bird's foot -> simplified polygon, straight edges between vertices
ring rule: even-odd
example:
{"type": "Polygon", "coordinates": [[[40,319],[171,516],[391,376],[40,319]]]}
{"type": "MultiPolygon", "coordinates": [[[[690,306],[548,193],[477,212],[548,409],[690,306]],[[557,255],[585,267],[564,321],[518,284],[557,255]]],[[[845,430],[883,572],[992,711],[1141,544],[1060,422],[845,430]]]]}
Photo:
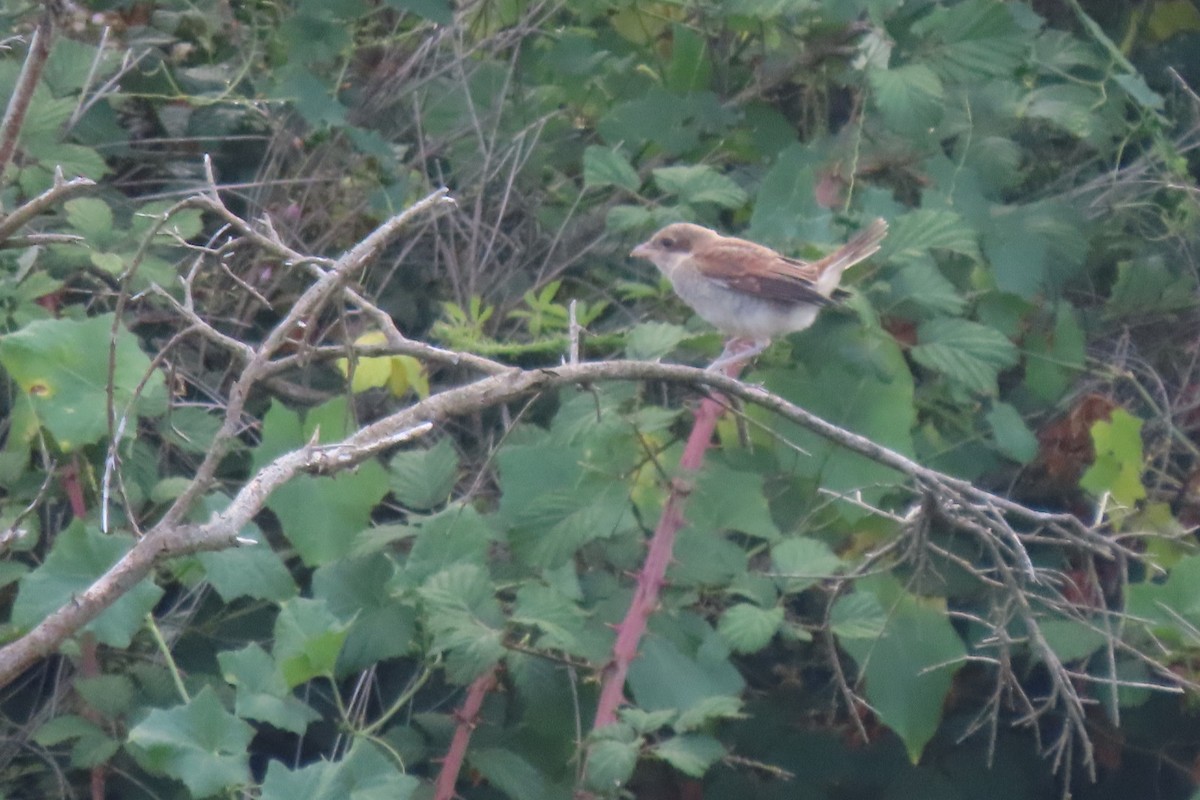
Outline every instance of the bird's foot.
{"type": "Polygon", "coordinates": [[[770,339],[754,340],[743,338],[734,338],[728,340],[721,355],[707,367],[707,370],[724,372],[732,377],[736,375],[736,371],[731,374],[729,367],[736,365],[739,369],[766,349],[770,342],[770,339]]]}

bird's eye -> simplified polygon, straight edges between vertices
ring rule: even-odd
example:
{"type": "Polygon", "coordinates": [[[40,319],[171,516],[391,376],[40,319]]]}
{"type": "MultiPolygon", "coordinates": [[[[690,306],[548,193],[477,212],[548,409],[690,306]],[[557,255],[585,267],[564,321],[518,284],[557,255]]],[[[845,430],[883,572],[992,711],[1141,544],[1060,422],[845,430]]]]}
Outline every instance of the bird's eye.
{"type": "Polygon", "coordinates": [[[670,237],[664,237],[659,240],[661,246],[666,249],[672,249],[675,245],[675,240],[670,237]]]}

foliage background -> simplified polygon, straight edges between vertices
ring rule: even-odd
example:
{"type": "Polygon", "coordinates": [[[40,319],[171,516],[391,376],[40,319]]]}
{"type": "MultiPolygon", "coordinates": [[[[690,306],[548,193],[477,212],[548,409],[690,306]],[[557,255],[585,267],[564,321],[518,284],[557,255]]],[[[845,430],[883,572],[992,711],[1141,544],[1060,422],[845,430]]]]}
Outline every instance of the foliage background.
{"type": "MultiPolygon", "coordinates": [[[[462,686],[502,660],[503,684],[487,700],[458,790],[465,797],[557,798],[624,785],[637,797],[1189,797],[1200,749],[1192,688],[1200,608],[1190,527],[1197,522],[1197,170],[1200,13],[1193,3],[840,2],[461,2],[410,0],[227,4],[206,1],[82,5],[68,10],[0,194],[7,210],[52,186],[55,167],[98,185],[32,221],[26,232],[76,234],[82,240],[0,250],[7,430],[0,462],[0,520],[26,530],[0,567],[6,636],[14,638],[104,571],[179,492],[215,433],[235,365],[208,341],[175,337],[185,326],[154,286],[182,298],[178,277],[223,240],[213,220],[185,211],[148,239],[149,217],[202,187],[207,153],[228,203],[247,218],[265,217],[299,251],[334,256],[435,185],[450,187],[459,210],[416,226],[359,280],[409,335],[526,366],[556,364],[567,349],[568,300],[577,300],[587,356],[704,361],[720,344],[626,251],[663,221],[693,219],[804,256],[822,252],[877,215],[893,229],[880,256],[852,275],[854,299],[762,357],[750,379],[826,418],[933,466],[1036,506],[1105,518],[1107,533],[1144,553],[1131,565],[1035,547],[1037,565],[1060,571],[1073,615],[1040,606],[1054,651],[1080,673],[1091,742],[1069,741],[1064,761],[1041,752],[1067,725],[1059,711],[1030,721],[992,691],[998,679],[982,624],[1001,599],[964,565],[986,568],[988,554],[937,523],[921,533],[958,561],[910,546],[859,576],[866,555],[903,534],[910,495],[897,474],[757,411],[744,444],[730,422],[692,497],[669,583],[627,687],[634,710],[593,749],[584,778],[578,754],[595,701],[594,672],[604,664],[680,448],[692,396],[653,386],[597,385],[461,420],[428,442],[335,477],[304,476],[278,491],[248,535],[261,545],[180,560],[128,594],[70,646],[4,689],[0,785],[8,795],[142,797],[423,796],[447,746],[462,686]],[[104,417],[111,386],[118,404],[133,403],[141,421],[119,432],[104,417]],[[121,501],[105,505],[106,457],[118,441],[121,501]],[[140,376],[170,342],[171,348],[145,386],[140,376]],[[840,672],[866,701],[847,705],[840,672]],[[898,515],[871,515],[844,493],[898,515]]],[[[219,508],[254,469],[317,434],[324,442],[466,375],[404,358],[302,365],[254,394],[243,433],[197,517],[219,508]]],[[[231,248],[193,282],[197,312],[232,338],[257,342],[310,280],[306,272],[247,248],[231,248]]],[[[333,308],[309,320],[296,348],[370,335],[366,321],[333,308]]],[[[1030,697],[1049,692],[1047,673],[1013,628],[1015,680],[1030,697]]],[[[25,47],[15,40],[0,64],[0,87],[14,87],[25,47]]],[[[27,32],[39,9],[10,2],[0,7],[15,32],[27,32]]]]}

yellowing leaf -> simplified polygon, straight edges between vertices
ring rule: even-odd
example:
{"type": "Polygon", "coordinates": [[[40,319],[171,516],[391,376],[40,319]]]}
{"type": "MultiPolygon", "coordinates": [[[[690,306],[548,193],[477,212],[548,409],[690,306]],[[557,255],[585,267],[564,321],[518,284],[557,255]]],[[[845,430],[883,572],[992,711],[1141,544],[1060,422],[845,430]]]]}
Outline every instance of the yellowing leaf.
{"type": "MultiPolygon", "coordinates": [[[[421,399],[429,396],[428,378],[420,361],[410,356],[370,356],[356,358],[352,371],[349,359],[339,359],[334,363],[343,376],[351,377],[351,392],[358,394],[374,388],[385,387],[396,397],[403,397],[411,388],[421,399]]],[[[385,345],[386,337],[382,332],[372,331],[358,337],[354,342],[355,347],[385,345]]]]}

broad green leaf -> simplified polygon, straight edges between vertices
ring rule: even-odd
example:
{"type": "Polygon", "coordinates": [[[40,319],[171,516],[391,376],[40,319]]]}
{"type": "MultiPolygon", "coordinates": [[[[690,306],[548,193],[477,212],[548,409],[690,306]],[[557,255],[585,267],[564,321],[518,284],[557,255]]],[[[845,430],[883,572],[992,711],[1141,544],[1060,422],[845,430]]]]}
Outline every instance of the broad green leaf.
{"type": "MultiPolygon", "coordinates": [[[[849,320],[821,320],[815,327],[793,338],[804,361],[796,366],[761,372],[751,378],[764,377],[767,388],[824,419],[906,454],[913,453],[912,431],[915,418],[912,375],[896,342],[867,332],[849,320]]],[[[774,453],[784,472],[836,492],[859,492],[866,502],[877,502],[900,477],[891,469],[839,447],[800,426],[779,421],[778,417],[751,411],[789,444],[774,446],[774,453]]],[[[853,520],[863,516],[863,510],[843,503],[837,511],[853,520]]]]}
{"type": "Polygon", "coordinates": [[[1083,370],[1086,354],[1086,342],[1084,332],[1071,305],[1063,302],[1058,308],[1053,321],[1053,329],[1049,331],[1035,330],[1029,332],[1024,341],[1026,350],[1025,385],[1034,396],[1046,403],[1052,403],[1058,400],[1070,387],[1083,370]]]}
{"type": "Polygon", "coordinates": [[[391,490],[399,502],[410,508],[424,510],[430,509],[447,503],[458,477],[459,459],[450,437],[443,437],[432,448],[400,450],[389,462],[388,469],[391,490]]]}
{"type": "Polygon", "coordinates": [[[780,152],[771,168],[764,177],[757,193],[747,238],[780,247],[789,246],[800,241],[818,241],[827,236],[831,212],[817,204],[813,189],[818,183],[816,175],[818,157],[808,148],[797,143],[780,152]]]}
{"type": "Polygon", "coordinates": [[[587,752],[587,769],[585,778],[587,786],[596,791],[611,792],[620,788],[631,777],[638,758],[639,748],[636,742],[624,742],[611,739],[605,739],[589,745],[587,752]]]}
{"type": "Polygon", "coordinates": [[[652,755],[665,761],[684,774],[694,778],[702,778],[709,767],[724,757],[726,753],[725,748],[718,740],[710,736],[699,734],[682,734],[667,739],[654,746],[650,751],[652,755]]]}
{"type": "MultiPolygon", "coordinates": [[[[130,535],[114,533],[106,535],[77,521],[58,533],[51,550],[43,563],[20,579],[18,596],[13,605],[11,623],[19,629],[30,629],[63,605],[70,603],[128,552],[135,542],[130,535]]],[[[93,633],[100,643],[116,648],[128,648],[134,634],[143,626],[146,615],[153,609],[163,592],[152,580],[143,580],[121,596],[84,629],[93,633]]]]}
{"type": "Polygon", "coordinates": [[[312,576],[312,597],[325,602],[329,611],[340,620],[349,625],[349,631],[338,657],[336,671],[339,676],[370,667],[378,662],[405,655],[413,650],[416,631],[416,611],[411,602],[394,597],[390,586],[397,568],[390,557],[376,554],[363,557],[348,556],[317,569],[312,576]]]}
{"type": "Polygon", "coordinates": [[[1131,620],[1139,626],[1146,625],[1156,637],[1165,637],[1169,642],[1193,647],[1197,645],[1196,626],[1200,626],[1200,556],[1192,555],[1179,560],[1171,569],[1164,582],[1145,580],[1131,584],[1129,588],[1128,612],[1131,620]]]}
{"type": "Polygon", "coordinates": [[[319,714],[292,694],[276,662],[257,644],[251,643],[240,650],[220,652],[217,656],[223,679],[235,687],[235,713],[239,717],[268,723],[282,730],[302,735],[310,723],[320,718],[319,714]]]}
{"type": "Polygon", "coordinates": [[[584,185],[588,188],[597,188],[607,186],[618,186],[634,193],[640,188],[641,179],[626,157],[619,149],[602,147],[593,145],[585,149],[583,158],[584,174],[584,185]]]}
{"type": "Polygon", "coordinates": [[[760,650],[768,644],[784,621],[784,608],[776,607],[766,609],[747,603],[737,603],[724,610],[717,628],[734,651],[740,653],[751,653],[760,650]]]}
{"type": "Polygon", "coordinates": [[[678,157],[695,147],[700,141],[702,135],[719,134],[735,123],[737,116],[736,111],[724,105],[713,92],[703,91],[680,95],[655,87],[635,99],[617,103],[598,121],[597,128],[604,141],[613,144],[622,144],[629,152],[639,152],[648,145],[670,157],[678,157]]]}
{"type": "Polygon", "coordinates": [[[1027,464],[1036,456],[1038,448],[1037,439],[1027,425],[1019,412],[1009,403],[995,402],[987,413],[986,418],[991,429],[993,438],[998,449],[1005,455],[1022,464],[1027,464]]]}
{"type": "Polygon", "coordinates": [[[1000,370],[1015,364],[1018,358],[1017,348],[1004,335],[990,327],[963,319],[943,318],[923,323],[918,330],[918,345],[911,349],[912,358],[923,366],[946,375],[972,391],[984,394],[995,395],[997,391],[996,379],[1000,370]]]}
{"type": "Polygon", "coordinates": [[[249,783],[248,748],[254,733],[253,727],[224,710],[212,689],[205,688],[187,704],[169,709],[154,709],[129,732],[127,747],[143,766],[152,772],[181,780],[195,797],[209,797],[224,791],[236,789],[249,783]]]}
{"type": "Polygon", "coordinates": [[[332,677],[339,653],[348,634],[349,624],[341,621],[330,612],[324,600],[293,598],[280,605],[280,610],[275,622],[273,654],[287,687],[294,687],[317,677],[332,677]]]}
{"type": "MultiPolygon", "coordinates": [[[[292,597],[298,592],[294,579],[278,553],[272,548],[256,525],[250,524],[237,533],[240,538],[252,540],[256,544],[249,544],[214,552],[200,553],[195,558],[204,567],[205,577],[224,601],[229,602],[241,597],[280,602],[292,597]]],[[[208,513],[219,513],[228,503],[228,497],[221,496],[205,498],[204,504],[208,513]]]]}
{"type": "Polygon", "coordinates": [[[1095,460],[1080,479],[1080,486],[1097,497],[1107,491],[1119,505],[1129,507],[1146,496],[1146,490],[1141,478],[1143,467],[1143,445],[1141,436],[1142,420],[1131,415],[1122,408],[1114,410],[1110,421],[1099,420],[1092,425],[1091,434],[1095,450],[1095,460]]]}
{"type": "Polygon", "coordinates": [[[482,567],[486,565],[488,553],[496,536],[490,517],[484,517],[469,504],[449,507],[429,517],[414,519],[410,526],[415,539],[403,568],[396,577],[403,586],[416,586],[433,574],[461,562],[470,563],[482,567]]]}
{"type": "Polygon", "coordinates": [[[672,26],[671,37],[671,58],[665,71],[664,80],[666,87],[677,92],[701,91],[709,88],[713,67],[713,60],[708,51],[708,42],[706,37],[698,33],[690,26],[676,23],[672,26]]]}
{"type": "Polygon", "coordinates": [[[99,198],[89,197],[80,197],[68,201],[64,204],[68,224],[77,232],[86,238],[89,248],[101,248],[113,240],[113,214],[108,204],[99,198]]]}
{"type": "Polygon", "coordinates": [[[915,257],[923,257],[932,250],[944,250],[977,260],[981,258],[976,231],[964,222],[958,214],[944,210],[918,209],[902,215],[892,221],[888,237],[883,242],[883,258],[905,260],[915,257]]]}
{"type": "Polygon", "coordinates": [[[868,74],[874,101],[879,108],[884,124],[892,131],[906,135],[928,134],[936,128],[942,119],[945,106],[945,92],[941,81],[933,70],[922,64],[911,64],[887,70],[880,69],[870,70],[868,74]]]}
{"type": "MultiPolygon", "coordinates": [[[[1044,619],[1039,624],[1040,629],[1051,649],[1060,660],[1067,662],[1075,661],[1085,658],[1103,647],[1108,638],[1103,631],[1082,621],[1071,619],[1044,619]]],[[[1035,650],[1032,655],[1039,661],[1043,660],[1035,650]]]]}
{"type": "Polygon", "coordinates": [[[908,593],[891,577],[862,581],[858,591],[873,591],[887,612],[887,625],[881,637],[876,640],[861,638],[842,638],[839,643],[856,661],[865,678],[867,698],[883,722],[902,739],[912,762],[917,764],[925,747],[937,729],[953,676],[966,654],[965,646],[947,617],[944,601],[920,598],[908,593]]]}
{"type": "Polygon", "coordinates": [[[965,82],[984,76],[1001,77],[1012,75],[1025,60],[1030,52],[1031,38],[1017,24],[1009,5],[995,0],[968,0],[948,6],[938,7],[926,17],[911,27],[913,32],[927,37],[925,62],[939,72],[945,80],[965,82]]]}
{"type": "Polygon", "coordinates": [[[679,714],[672,726],[679,734],[704,727],[715,721],[742,718],[742,702],[740,698],[733,696],[713,696],[704,699],[694,704],[688,709],[679,714]]]}
{"type": "Polygon", "coordinates": [[[833,575],[843,566],[843,562],[829,547],[826,543],[816,539],[805,537],[790,537],[773,545],[771,549],[771,557],[773,569],[772,577],[776,578],[782,590],[787,593],[798,593],[833,575]]]}
{"type": "Polygon", "coordinates": [[[322,760],[294,770],[288,768],[278,761],[270,761],[262,786],[262,800],[395,800],[409,800],[421,784],[415,777],[403,773],[393,758],[381,748],[365,738],[356,738],[344,758],[334,762],[322,760]]]}
{"type": "Polygon", "coordinates": [[[715,459],[699,474],[685,509],[685,516],[691,525],[701,531],[721,532],[730,530],[737,531],[768,541],[776,541],[782,536],[770,513],[770,506],[765,495],[763,474],[757,472],[736,470],[715,459]]]}
{"type": "Polygon", "coordinates": [[[493,666],[505,656],[503,633],[504,620],[494,596],[491,582],[480,566],[460,564],[431,576],[418,591],[426,605],[425,624],[433,636],[432,651],[447,654],[447,674],[454,681],[466,684],[493,666]]]}
{"type": "Polygon", "coordinates": [[[575,632],[583,629],[585,614],[577,605],[554,588],[532,584],[527,584],[519,589],[511,617],[511,622],[536,628],[539,632],[538,646],[579,653],[575,632]]]}
{"type": "MultiPolygon", "coordinates": [[[[113,336],[113,315],[105,314],[83,320],[54,319],[34,322],[17,332],[0,337],[0,362],[25,394],[41,425],[53,435],[61,448],[66,451],[99,441],[110,433],[107,417],[110,343],[113,336]]],[[[113,396],[116,415],[123,415],[132,402],[134,414],[155,416],[165,411],[166,398],[165,383],[160,371],[150,372],[150,360],[141,350],[135,337],[122,326],[117,326],[113,396]],[[148,379],[134,402],[135,393],[148,374],[148,379]]],[[[126,436],[136,431],[136,424],[126,424],[126,436]]]]}
{"type": "Polygon", "coordinates": [[[1106,318],[1116,319],[1175,311],[1194,306],[1195,279],[1185,274],[1174,274],[1158,257],[1137,261],[1121,261],[1117,263],[1117,278],[1104,309],[1106,318]]]}
{"type": "Polygon", "coordinates": [[[468,761],[471,768],[481,774],[488,783],[515,800],[559,800],[565,795],[551,785],[546,775],[527,760],[513,751],[494,747],[471,748],[468,754],[468,761]]]}
{"type": "Polygon", "coordinates": [[[831,632],[840,639],[877,639],[883,632],[887,624],[887,614],[876,594],[868,591],[854,591],[838,597],[831,609],[829,623],[831,632]]]}
{"type": "Polygon", "coordinates": [[[307,565],[317,566],[329,563],[351,552],[360,533],[368,526],[371,511],[388,492],[388,478],[384,468],[375,461],[368,461],[352,471],[345,471],[330,477],[297,476],[274,492],[266,503],[279,519],[284,533],[307,565]]]}
{"type": "Polygon", "coordinates": [[[871,287],[887,291],[886,301],[880,306],[890,311],[893,304],[902,308],[915,306],[919,313],[949,315],[961,314],[967,302],[939,269],[927,260],[914,258],[901,266],[884,286],[871,287]]]}
{"type": "Polygon", "coordinates": [[[714,696],[738,696],[744,687],[743,678],[729,661],[724,638],[714,631],[709,631],[709,638],[716,638],[720,647],[700,647],[694,655],[686,653],[670,640],[661,636],[651,635],[643,638],[639,656],[630,667],[628,680],[631,693],[640,708],[649,710],[672,709],[686,711],[714,696]]]}
{"type": "Polygon", "coordinates": [[[101,765],[113,757],[120,748],[120,742],[113,738],[94,722],[77,715],[64,715],[53,718],[36,730],[32,740],[43,747],[52,747],[72,740],[70,763],[72,767],[85,769],[101,765]]]}
{"type": "Polygon", "coordinates": [[[1091,134],[1097,122],[1095,112],[1098,105],[1105,101],[1097,87],[1081,85],[1077,83],[1065,83],[1041,87],[1029,93],[1024,100],[1021,111],[1023,116],[1043,120],[1062,129],[1076,137],[1085,138],[1091,134]]]}
{"type": "Polygon", "coordinates": [[[684,328],[673,324],[657,322],[644,322],[636,325],[627,333],[625,346],[626,357],[632,360],[656,360],[671,353],[678,344],[692,335],[684,328]]]}
{"type": "Polygon", "coordinates": [[[688,204],[711,203],[726,208],[736,209],[744,205],[748,198],[747,194],[736,182],[707,165],[692,165],[665,167],[654,169],[653,174],[657,185],[664,193],[677,196],[680,201],[688,204]]]}

